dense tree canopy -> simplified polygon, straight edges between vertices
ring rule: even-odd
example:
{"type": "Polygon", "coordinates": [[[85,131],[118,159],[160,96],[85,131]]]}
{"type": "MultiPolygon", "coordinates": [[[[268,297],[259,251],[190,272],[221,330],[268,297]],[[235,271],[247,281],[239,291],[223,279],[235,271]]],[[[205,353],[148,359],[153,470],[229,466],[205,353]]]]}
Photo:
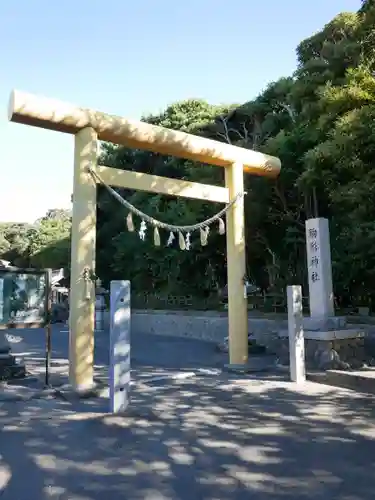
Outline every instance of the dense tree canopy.
{"type": "Polygon", "coordinates": [[[54,268],[69,268],[71,216],[70,211],[59,209],[53,209],[48,211],[46,215],[32,224],[18,224],[6,223],[0,224],[0,257],[9,261],[14,265],[21,267],[54,268]]]}
{"type": "MultiPolygon", "coordinates": [[[[301,42],[297,48],[297,68],[294,74],[272,83],[255,99],[243,105],[213,106],[201,100],[193,99],[171,105],[162,113],[143,118],[147,122],[266,152],[281,158],[283,171],[277,181],[246,176],[247,195],[245,200],[248,274],[261,288],[281,290],[288,283],[306,283],[304,223],[307,218],[319,215],[328,217],[330,221],[335,293],[343,301],[366,294],[368,301],[375,292],[375,187],[375,87],[374,68],[375,30],[375,6],[373,1],[364,1],[360,12],[339,14],[319,32],[301,42]]],[[[198,235],[190,252],[183,252],[176,248],[154,247],[151,234],[143,244],[135,233],[127,233],[125,220],[127,213],[105,190],[100,188],[98,198],[98,232],[97,257],[98,273],[105,282],[114,278],[130,278],[135,289],[182,291],[204,296],[226,283],[225,239],[212,230],[207,247],[200,247],[198,235]]],[[[21,225],[0,227],[0,254],[14,261],[20,259],[34,265],[66,266],[69,252],[69,219],[52,212],[32,227],[21,225]]],[[[223,184],[223,169],[103,143],[100,163],[114,167],[213,184],[223,184]]],[[[164,222],[186,224],[198,222],[217,212],[220,207],[214,204],[122,190],[121,194],[142,211],[164,222]]]]}

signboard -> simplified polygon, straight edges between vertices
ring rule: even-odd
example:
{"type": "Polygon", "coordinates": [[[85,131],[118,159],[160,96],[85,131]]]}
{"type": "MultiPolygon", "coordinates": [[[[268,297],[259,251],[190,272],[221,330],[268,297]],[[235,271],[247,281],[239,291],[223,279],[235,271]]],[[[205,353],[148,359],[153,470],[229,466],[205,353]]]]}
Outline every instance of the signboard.
{"type": "Polygon", "coordinates": [[[50,270],[23,269],[12,267],[0,268],[0,329],[17,328],[39,328],[47,325],[49,318],[49,308],[50,292],[51,274],[50,270]]]}

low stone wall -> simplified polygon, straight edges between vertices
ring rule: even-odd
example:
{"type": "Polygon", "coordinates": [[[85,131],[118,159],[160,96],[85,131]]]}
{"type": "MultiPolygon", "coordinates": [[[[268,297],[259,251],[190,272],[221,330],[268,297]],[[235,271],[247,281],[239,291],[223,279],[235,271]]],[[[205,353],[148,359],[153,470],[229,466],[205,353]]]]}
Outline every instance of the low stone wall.
{"type": "MultiPolygon", "coordinates": [[[[227,313],[223,312],[175,311],[155,310],[156,311],[144,310],[132,310],[132,331],[135,335],[138,332],[163,335],[180,336],[194,338],[216,342],[221,342],[228,334],[228,318],[227,313]]],[[[285,332],[288,328],[287,320],[279,317],[273,318],[270,314],[266,317],[255,317],[249,313],[249,333],[252,333],[258,342],[272,349],[272,346],[278,337],[279,332],[285,332]]],[[[375,325],[362,325],[350,324],[350,329],[359,329],[375,336],[375,325]]],[[[105,330],[109,328],[109,312],[105,310],[104,315],[105,330]]]]}
{"type": "MultiPolygon", "coordinates": [[[[219,345],[228,335],[228,318],[226,313],[214,312],[148,311],[132,310],[132,336],[138,333],[193,338],[213,342],[219,345]]],[[[375,359],[375,353],[368,353],[366,346],[368,339],[362,335],[357,338],[349,338],[330,340],[319,340],[312,338],[305,338],[306,360],[308,367],[322,369],[336,367],[336,368],[357,367],[365,363],[371,363],[371,358],[375,359]]],[[[249,318],[249,331],[258,344],[266,346],[268,352],[275,354],[279,359],[281,364],[289,364],[289,349],[287,332],[288,324],[286,319],[278,318],[253,317],[250,313],[249,318]]],[[[350,325],[350,328],[354,333],[356,329],[375,336],[375,325],[350,325]]],[[[105,324],[109,324],[108,311],[105,315],[105,324]]],[[[375,350],[375,340],[372,348],[375,350]]]]}
{"type": "MultiPolygon", "coordinates": [[[[228,335],[228,318],[227,313],[216,312],[182,311],[164,311],[160,310],[150,311],[133,310],[131,320],[132,330],[132,334],[142,333],[193,338],[217,343],[221,343],[228,335]]],[[[264,345],[271,350],[274,343],[274,339],[278,337],[278,332],[287,329],[287,320],[278,318],[274,319],[254,317],[249,314],[249,333],[252,333],[258,344],[264,345]]],[[[105,328],[108,329],[109,325],[109,314],[106,310],[104,318],[105,328]]]]}
{"type": "MultiPolygon", "coordinates": [[[[194,338],[217,343],[222,342],[228,335],[228,318],[226,313],[206,312],[194,312],[190,313],[186,312],[162,311],[132,311],[132,333],[136,335],[138,332],[171,336],[194,338]]],[[[287,328],[287,321],[282,319],[276,319],[256,318],[249,316],[249,330],[260,344],[267,345],[274,334],[283,329],[287,328]]]]}
{"type": "Polygon", "coordinates": [[[193,338],[216,342],[222,341],[228,333],[228,320],[225,315],[205,314],[200,313],[190,314],[178,313],[166,311],[154,311],[152,312],[136,311],[132,313],[132,333],[136,334],[138,331],[144,333],[193,338]]]}

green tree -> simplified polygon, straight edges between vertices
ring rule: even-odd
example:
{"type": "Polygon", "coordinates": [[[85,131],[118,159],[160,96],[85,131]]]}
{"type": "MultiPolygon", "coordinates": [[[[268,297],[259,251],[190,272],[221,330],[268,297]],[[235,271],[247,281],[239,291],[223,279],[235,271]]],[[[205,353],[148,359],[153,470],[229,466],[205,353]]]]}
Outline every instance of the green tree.
{"type": "MultiPolygon", "coordinates": [[[[200,101],[192,100],[174,104],[160,115],[146,117],[145,121],[280,156],[283,170],[276,182],[261,178],[246,177],[247,196],[245,200],[248,266],[250,275],[265,288],[283,289],[288,282],[306,283],[304,221],[308,217],[325,216],[330,218],[336,290],[343,296],[356,283],[355,289],[370,285],[375,264],[372,260],[370,227],[374,219],[371,201],[373,144],[372,124],[374,88],[373,67],[373,32],[374,8],[372,2],[364,2],[360,12],[340,14],[313,36],[301,42],[297,48],[298,67],[294,75],[272,83],[255,99],[241,106],[235,105],[216,107],[200,101]],[[350,272],[344,272],[351,258],[353,262],[350,272]],[[350,247],[345,243],[349,234],[351,240],[350,247]]],[[[102,273],[108,276],[122,275],[132,278],[138,288],[154,286],[170,289],[191,283],[200,292],[208,291],[214,281],[221,284],[225,279],[225,247],[223,239],[219,238],[206,248],[191,252],[180,252],[173,249],[155,249],[151,243],[140,244],[134,234],[128,234],[125,228],[125,213],[119,206],[116,210],[107,194],[100,193],[99,253],[105,263],[102,273]],[[211,274],[215,278],[201,279],[211,274]]],[[[203,182],[220,184],[223,180],[223,170],[150,153],[105,145],[102,160],[107,165],[172,177],[187,178],[203,182]]],[[[171,222],[200,220],[213,213],[218,207],[193,201],[171,200],[164,197],[123,191],[124,195],[140,209],[157,218],[171,222]]]]}
{"type": "Polygon", "coordinates": [[[48,211],[45,216],[37,221],[33,230],[30,234],[29,247],[30,263],[32,267],[49,268],[59,268],[63,267],[68,268],[70,259],[70,246],[71,216],[70,211],[53,209],[48,211]]]}

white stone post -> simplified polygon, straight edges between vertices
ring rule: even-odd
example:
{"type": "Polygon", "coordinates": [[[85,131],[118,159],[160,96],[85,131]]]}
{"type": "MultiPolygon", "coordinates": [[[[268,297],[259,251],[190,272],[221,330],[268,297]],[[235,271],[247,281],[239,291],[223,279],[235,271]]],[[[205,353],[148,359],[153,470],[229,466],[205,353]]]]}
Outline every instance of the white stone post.
{"type": "Polygon", "coordinates": [[[307,260],[309,287],[309,294],[310,314],[312,318],[321,319],[332,317],[334,316],[334,302],[332,280],[330,241],[328,220],[324,218],[307,219],[305,226],[306,230],[307,260]]]}
{"type": "MultiPolygon", "coordinates": [[[[10,350],[10,346],[6,336],[6,330],[0,330],[0,356],[3,354],[9,355],[8,354],[10,350]]],[[[0,277],[0,323],[3,323],[4,319],[4,279],[0,277]]]]}
{"type": "Polygon", "coordinates": [[[3,295],[4,297],[4,288],[3,283],[4,285],[4,279],[2,278],[0,278],[0,324],[3,320],[3,316],[4,300],[3,295]]]}
{"type": "Polygon", "coordinates": [[[305,350],[304,341],[303,322],[302,299],[302,286],[297,285],[287,287],[288,322],[289,344],[290,370],[291,381],[298,383],[302,383],[306,380],[305,367],[305,350]]]}
{"type": "Polygon", "coordinates": [[[130,295],[130,281],[112,281],[110,284],[110,357],[109,376],[110,410],[111,413],[117,413],[125,411],[129,403],[130,397],[130,372],[131,368],[130,353],[130,334],[131,318],[130,295]]]}
{"type": "Polygon", "coordinates": [[[103,331],[104,329],[104,320],[105,302],[104,295],[98,293],[96,294],[95,307],[95,331],[103,331]]]}

